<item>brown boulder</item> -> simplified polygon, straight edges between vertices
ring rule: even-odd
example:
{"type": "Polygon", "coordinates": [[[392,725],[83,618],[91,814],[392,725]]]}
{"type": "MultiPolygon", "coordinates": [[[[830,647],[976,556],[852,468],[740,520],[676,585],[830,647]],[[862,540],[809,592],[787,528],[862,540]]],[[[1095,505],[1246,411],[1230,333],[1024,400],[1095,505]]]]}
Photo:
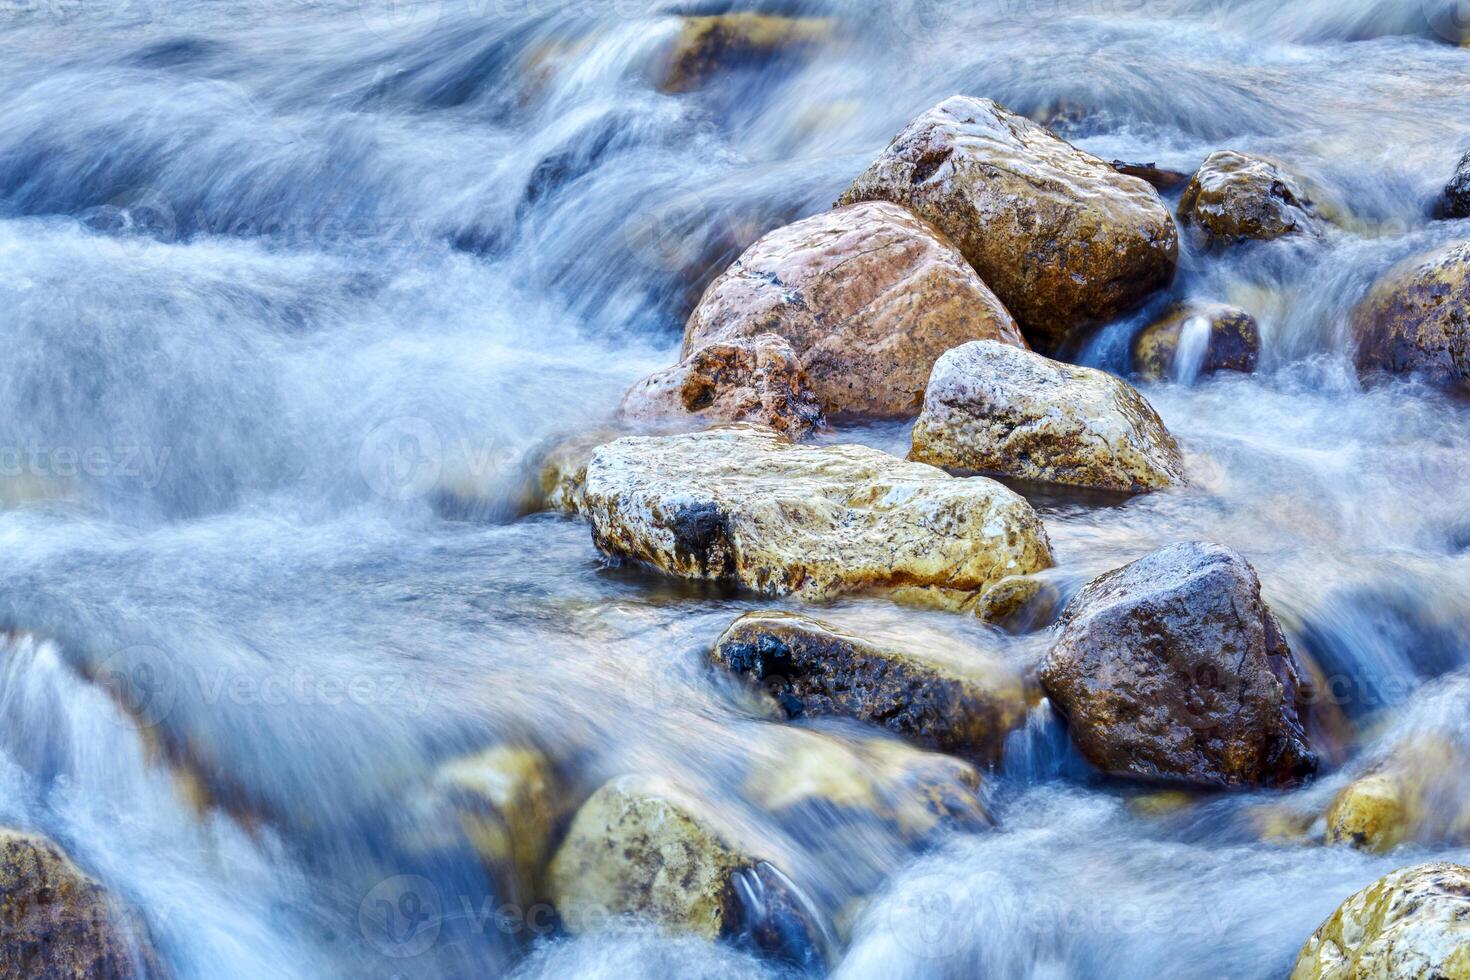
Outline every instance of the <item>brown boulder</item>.
{"type": "Polygon", "coordinates": [[[1028,339],[1040,349],[1055,350],[1076,340],[1080,329],[1116,318],[1174,279],[1178,244],[1174,222],[1156,190],[1141,179],[1119,173],[1111,164],[1081,151],[1040,126],[986,100],[955,95],[911,122],[839,199],[839,206],[867,200],[889,200],[909,208],[944,232],[1020,323],[1028,339]]]}
{"type": "Polygon", "coordinates": [[[1172,545],[1093,580],[1069,603],[1059,624],[1060,638],[1045,661],[1040,679],[1055,707],[1067,718],[1073,740],[1089,761],[1108,774],[1157,782],[1223,787],[1293,784],[1317,771],[1319,759],[1311,744],[1309,709],[1315,691],[1309,669],[1291,650],[1277,621],[1263,601],[1256,572],[1237,552],[1205,542],[1172,545]]]}
{"type": "Polygon", "coordinates": [[[1358,373],[1366,378],[1380,373],[1418,375],[1431,383],[1464,390],[1470,389],[1470,242],[1460,242],[1408,260],[1390,270],[1351,313],[1350,324],[1357,346],[1355,361],[1358,373]]]}
{"type": "Polygon", "coordinates": [[[917,414],[931,367],[944,351],[971,340],[988,339],[1025,346],[1011,315],[948,241],[922,220],[893,204],[874,202],[823,213],[779,229],[760,239],[711,285],[687,323],[684,346],[685,355],[709,343],[774,332],[793,346],[826,413],[835,416],[907,418],[917,414]]]}
{"type": "Polygon", "coordinates": [[[796,18],[745,12],[718,15],[683,17],[680,30],[668,54],[659,88],[665,93],[683,93],[699,88],[720,73],[741,67],[766,65],[779,58],[798,56],[832,37],[833,21],[820,18],[796,18]]]}
{"type": "Polygon", "coordinates": [[[1259,327],[1254,317],[1237,307],[1212,303],[1186,303],[1177,305],[1161,318],[1147,326],[1133,339],[1132,350],[1134,370],[1143,379],[1153,381],[1167,379],[1188,380],[1220,371],[1253,372],[1257,365],[1261,343],[1259,327]]]}
{"type": "Polygon", "coordinates": [[[1271,240],[1290,235],[1320,232],[1321,224],[1318,214],[1301,180],[1288,172],[1277,162],[1266,157],[1229,151],[1217,151],[1205,160],[1186,188],[1180,202],[1179,217],[1182,225],[1196,229],[1210,244],[1231,244],[1247,240],[1271,240]]]}

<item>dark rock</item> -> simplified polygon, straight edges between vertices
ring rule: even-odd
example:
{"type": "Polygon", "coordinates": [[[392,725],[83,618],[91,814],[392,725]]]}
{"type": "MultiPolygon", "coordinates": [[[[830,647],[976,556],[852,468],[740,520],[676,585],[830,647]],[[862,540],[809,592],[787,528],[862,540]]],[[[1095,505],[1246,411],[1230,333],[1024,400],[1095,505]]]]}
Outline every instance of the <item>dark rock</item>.
{"type": "Polygon", "coordinates": [[[1114,160],[1111,165],[1120,173],[1142,179],[1161,191],[1169,191],[1185,184],[1190,178],[1188,174],[1181,172],[1158,167],[1155,163],[1130,163],[1120,160],[1114,160]]]}
{"type": "Polygon", "coordinates": [[[1380,374],[1413,374],[1432,384],[1470,391],[1470,241],[1454,244],[1407,260],[1390,270],[1351,313],[1350,324],[1357,346],[1355,361],[1359,375],[1367,379],[1380,374]]]}
{"type": "Polygon", "coordinates": [[[1459,161],[1454,175],[1446,185],[1436,207],[1436,218],[1447,219],[1470,217],[1470,152],[1459,161]]]}
{"type": "Polygon", "coordinates": [[[1255,318],[1242,309],[1224,304],[1193,302],[1176,305],[1161,318],[1146,326],[1133,340],[1132,351],[1135,372],[1145,380],[1179,379],[1183,376],[1206,375],[1221,371],[1252,373],[1257,365],[1261,344],[1259,326],[1255,318]],[[1198,366],[1180,365],[1179,360],[1180,342],[1187,352],[1198,357],[1198,366]],[[1204,337],[1189,337],[1189,330],[1203,329],[1204,337]],[[1192,350],[1200,340],[1202,349],[1192,350]]]}

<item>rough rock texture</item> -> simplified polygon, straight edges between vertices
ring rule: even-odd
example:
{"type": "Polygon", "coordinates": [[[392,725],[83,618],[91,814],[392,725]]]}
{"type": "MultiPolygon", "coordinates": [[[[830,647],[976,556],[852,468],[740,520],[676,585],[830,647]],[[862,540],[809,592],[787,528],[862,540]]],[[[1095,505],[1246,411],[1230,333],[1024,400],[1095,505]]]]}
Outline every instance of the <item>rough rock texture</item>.
{"type": "Polygon", "coordinates": [[[1080,329],[1115,318],[1173,280],[1178,246],[1175,224],[1155,189],[1143,180],[1119,173],[1111,164],[1076,149],[1050,132],[988,100],[955,95],[912,121],[838,200],[841,205],[878,198],[904,205],[943,231],[1017,319],[1029,341],[1041,349],[1054,350],[1076,340],[1080,329]]]}
{"type": "Polygon", "coordinates": [[[1015,671],[964,648],[945,648],[929,643],[902,650],[862,640],[816,619],[779,612],[759,612],[741,616],[722,635],[710,653],[712,664],[759,683],[774,697],[787,717],[843,716],[878,725],[911,742],[988,763],[998,760],[1006,735],[1024,721],[1027,706],[1024,686],[1015,671]]]}
{"type": "Polygon", "coordinates": [[[686,17],[669,53],[659,88],[666,93],[683,93],[699,88],[716,75],[736,68],[766,64],[779,57],[797,55],[829,39],[832,33],[833,21],[820,18],[795,18],[743,12],[718,15],[686,17]]]}
{"type": "Polygon", "coordinates": [[[803,446],[787,443],[770,430],[746,426],[673,436],[624,438],[597,449],[587,469],[583,501],[597,548],[614,557],[641,560],[675,576],[736,584],[769,595],[796,594],[810,600],[867,589],[919,588],[974,592],[1007,575],[1035,571],[1051,565],[1049,544],[1040,519],[1024,499],[991,480],[957,480],[940,471],[861,446],[803,446]]]}
{"type": "Polygon", "coordinates": [[[1463,846],[1470,843],[1470,757],[1450,738],[1421,736],[1396,744],[1387,755],[1336,795],[1326,813],[1326,843],[1345,843],[1375,852],[1385,852],[1406,841],[1432,846],[1463,846]]]}
{"type": "Polygon", "coordinates": [[[1311,672],[1289,647],[1276,620],[1262,600],[1256,572],[1237,552],[1205,542],[1172,545],[1091,581],[1067,606],[1060,624],[1060,637],[1044,663],[1040,679],[1055,707],[1067,718],[1073,740],[1088,760],[1106,773],[1152,781],[1222,787],[1290,785],[1317,771],[1318,757],[1310,742],[1311,672]]]}
{"type": "Polygon", "coordinates": [[[1290,980],[1399,980],[1404,977],[1425,980],[1462,980],[1470,976],[1470,867],[1436,862],[1394,871],[1348,898],[1312,935],[1301,950],[1290,980]]]}
{"type": "Polygon", "coordinates": [[[1459,162],[1454,175],[1446,185],[1436,208],[1436,216],[1443,219],[1449,219],[1470,217],[1470,154],[1466,154],[1459,162]]]}
{"type": "Polygon", "coordinates": [[[835,416],[911,418],[918,410],[931,367],[945,350],[974,339],[992,339],[1024,347],[1024,342],[1010,314],[949,241],[922,220],[894,204],[871,202],[820,214],[779,229],[760,239],[711,285],[687,323],[684,348],[686,354],[710,342],[774,332],[794,347],[825,410],[835,416]]]}
{"type": "Polygon", "coordinates": [[[1261,344],[1259,327],[1254,317],[1238,307],[1213,303],[1178,304],[1161,318],[1144,328],[1132,341],[1133,368],[1142,379],[1154,381],[1170,378],[1184,380],[1221,371],[1252,373],[1257,365],[1261,344]]]}
{"type": "Polygon", "coordinates": [[[911,459],[939,466],[1089,488],[1139,493],[1180,485],[1186,480],[1178,446],[1150,405],[1132,386],[1103,371],[1060,363],[1034,353],[990,342],[973,342],[946,353],[935,365],[920,418],[913,429],[911,459]]]}
{"type": "Polygon", "coordinates": [[[822,424],[822,409],[793,348],[782,336],[768,334],[709,343],[687,354],[678,365],[659,372],[633,386],[624,398],[619,413],[626,422],[650,426],[673,425],[686,428],[733,422],[748,422],[766,425],[796,442],[805,438],[822,424]]]}
{"type": "Polygon", "coordinates": [[[1247,240],[1272,240],[1289,235],[1318,233],[1323,225],[1300,179],[1289,173],[1280,163],[1265,157],[1229,151],[1217,151],[1205,160],[1184,191],[1179,208],[1180,224],[1198,230],[1209,243],[1231,244],[1247,240]]]}
{"type": "Polygon", "coordinates": [[[0,980],[118,980],[164,976],[142,927],[114,907],[100,885],[82,872],[53,843],[43,837],[0,828],[0,980]]]}
{"type": "Polygon", "coordinates": [[[1356,363],[1359,374],[1367,378],[1380,373],[1412,373],[1434,384],[1470,391],[1470,242],[1463,241],[1408,260],[1390,270],[1351,313],[1350,324],[1357,344],[1356,363]]]}

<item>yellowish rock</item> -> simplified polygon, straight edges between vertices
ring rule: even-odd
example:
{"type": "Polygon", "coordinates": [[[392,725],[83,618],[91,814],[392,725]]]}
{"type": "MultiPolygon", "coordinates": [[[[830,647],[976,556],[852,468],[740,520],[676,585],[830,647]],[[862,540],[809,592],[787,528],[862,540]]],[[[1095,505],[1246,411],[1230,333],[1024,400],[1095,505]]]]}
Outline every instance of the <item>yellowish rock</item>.
{"type": "Polygon", "coordinates": [[[1180,224],[1198,230],[1209,243],[1228,244],[1249,240],[1271,240],[1291,235],[1319,234],[1323,224],[1302,180],[1278,162],[1267,157],[1230,151],[1217,151],[1205,160],[1184,191],[1179,208],[1180,224]]]}
{"type": "Polygon", "coordinates": [[[1043,624],[1051,619],[1060,605],[1061,595],[1055,585],[1035,576],[1009,576],[995,584],[982,595],[974,608],[976,616],[983,621],[1015,633],[1026,632],[1043,624]]]}
{"type": "Polygon", "coordinates": [[[1261,344],[1259,327],[1254,317],[1242,309],[1218,303],[1187,303],[1177,305],[1158,320],[1145,327],[1132,341],[1134,371],[1145,380],[1187,380],[1221,371],[1253,373],[1258,361],[1261,344]]]}
{"type": "Polygon", "coordinates": [[[1464,313],[1470,302],[1470,241],[1456,243],[1402,262],[1384,275],[1349,317],[1357,347],[1355,361],[1359,375],[1367,379],[1380,374],[1411,374],[1445,387],[1470,393],[1470,320],[1464,313]]]}
{"type": "Polygon", "coordinates": [[[1451,740],[1435,736],[1420,736],[1396,745],[1385,758],[1338,793],[1327,810],[1325,839],[1327,843],[1345,843],[1376,852],[1385,852],[1406,841],[1439,846],[1470,844],[1470,757],[1451,740]]]}
{"type": "Polygon", "coordinates": [[[684,17],[678,34],[669,52],[659,88],[666,93],[683,93],[699,88],[721,73],[739,67],[765,64],[778,57],[799,55],[832,38],[834,22],[823,18],[798,18],[743,12],[716,15],[684,17]]]}

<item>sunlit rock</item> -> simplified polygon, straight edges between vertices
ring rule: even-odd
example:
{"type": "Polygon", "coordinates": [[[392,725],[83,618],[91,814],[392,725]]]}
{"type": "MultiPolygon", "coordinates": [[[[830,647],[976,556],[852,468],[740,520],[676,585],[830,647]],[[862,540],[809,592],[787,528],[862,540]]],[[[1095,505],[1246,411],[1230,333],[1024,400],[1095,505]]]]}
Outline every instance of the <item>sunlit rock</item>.
{"type": "Polygon", "coordinates": [[[1096,489],[1140,493],[1176,486],[1186,482],[1178,446],[1148,402],[1129,384],[1103,371],[1061,363],[1031,352],[991,342],[974,342],[947,352],[936,364],[925,398],[923,412],[912,432],[911,459],[944,467],[1096,489]]]}
{"type": "Polygon", "coordinates": [[[758,612],[741,616],[722,635],[710,653],[711,663],[763,686],[787,717],[843,716],[878,725],[909,741],[985,763],[998,760],[1006,735],[1024,721],[1027,705],[1025,688],[1016,670],[964,646],[929,637],[901,649],[893,645],[866,641],[813,618],[778,612],[758,612]]]}
{"type": "Polygon", "coordinates": [[[1316,772],[1320,760],[1312,744],[1314,690],[1309,669],[1289,647],[1278,622],[1262,600],[1256,571],[1235,551],[1205,542],[1172,545],[1091,581],[1068,605],[1060,623],[1060,634],[1041,671],[1041,681],[1055,707],[1067,720],[1073,741],[1091,763],[1108,774],[1150,781],[1220,787],[1291,785],[1316,772]]]}
{"type": "Polygon", "coordinates": [[[1206,158],[1185,189],[1179,208],[1180,223],[1196,230],[1211,244],[1231,244],[1248,240],[1272,240],[1291,235],[1320,233],[1323,224],[1303,182],[1275,160],[1262,156],[1229,151],[1217,151],[1206,158]]]}
{"type": "Polygon", "coordinates": [[[1466,153],[1459,162],[1453,176],[1444,188],[1440,198],[1436,205],[1436,216],[1443,219],[1452,219],[1470,217],[1470,153],[1466,153]]]}
{"type": "Polygon", "coordinates": [[[686,325],[685,354],[711,342],[775,332],[793,346],[826,413],[835,416],[910,418],[918,411],[931,367],[944,351],[971,340],[988,339],[1025,346],[1011,315],[954,247],[929,225],[902,208],[885,202],[869,202],[816,215],[772,232],[754,244],[710,286],[686,325]]]}
{"type": "Polygon", "coordinates": [[[907,462],[865,446],[794,446],[769,429],[733,426],[685,435],[623,438],[598,449],[587,468],[582,501],[598,548],[608,555],[646,562],[673,576],[730,583],[769,595],[795,594],[811,601],[849,592],[899,588],[975,592],[1006,576],[1036,571],[1051,565],[1049,543],[1039,517],[1024,499],[992,480],[954,478],[933,467],[907,462]]]}
{"type": "Polygon", "coordinates": [[[626,423],[655,427],[700,428],[716,423],[745,422],[764,424],[794,441],[804,439],[822,424],[822,410],[796,354],[787,341],[772,333],[753,337],[711,342],[688,353],[678,365],[658,372],[634,385],[624,398],[619,412],[626,423]]]}
{"type": "Polygon", "coordinates": [[[717,15],[684,17],[678,34],[669,50],[659,86],[660,90],[669,93],[687,92],[701,87],[718,75],[740,68],[766,66],[779,58],[798,56],[831,39],[834,22],[823,18],[790,17],[744,12],[717,15]]]}
{"type": "Polygon", "coordinates": [[[1326,813],[1326,842],[1345,843],[1376,852],[1385,852],[1402,843],[1411,842],[1434,846],[1463,846],[1470,843],[1470,758],[1453,740],[1437,736],[1416,736],[1394,746],[1387,755],[1337,794],[1326,813]]]}
{"type": "Polygon", "coordinates": [[[1085,327],[1113,319],[1173,280],[1178,246],[1175,224],[1156,190],[1141,179],[1119,173],[1111,164],[1081,151],[1045,129],[986,100],[955,95],[912,121],[840,198],[839,205],[882,198],[906,206],[946,234],[1021,325],[1029,342],[1048,351],[1070,345],[1085,327]]]}
{"type": "Polygon", "coordinates": [[[100,884],[82,872],[53,842],[41,836],[0,828],[0,976],[7,978],[114,978],[126,980],[164,976],[143,924],[117,906],[100,884]]]}
{"type": "Polygon", "coordinates": [[[1355,361],[1359,374],[1367,379],[1380,374],[1411,374],[1438,385],[1470,391],[1470,303],[1470,242],[1459,242],[1404,261],[1384,275],[1351,314],[1350,323],[1357,346],[1355,361]]]}
{"type": "Polygon", "coordinates": [[[1470,868],[1455,864],[1436,862],[1394,871],[1348,898],[1311,936],[1301,950],[1290,980],[1329,980],[1435,978],[1462,980],[1470,976],[1470,868]]]}
{"type": "Polygon", "coordinates": [[[1222,371],[1250,373],[1256,369],[1262,340],[1256,319],[1240,308],[1223,304],[1191,302],[1177,305],[1137,334],[1132,343],[1133,367],[1140,378],[1152,381],[1167,379],[1185,380],[1222,371]]]}

